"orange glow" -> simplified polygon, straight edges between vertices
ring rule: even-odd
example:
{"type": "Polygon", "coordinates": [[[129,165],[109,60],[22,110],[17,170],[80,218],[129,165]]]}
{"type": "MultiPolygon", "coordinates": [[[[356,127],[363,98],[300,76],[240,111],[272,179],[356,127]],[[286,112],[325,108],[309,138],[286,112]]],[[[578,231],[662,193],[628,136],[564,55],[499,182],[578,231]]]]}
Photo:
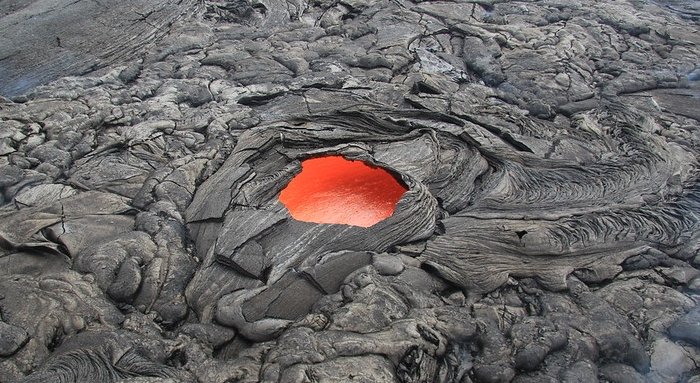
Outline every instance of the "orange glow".
{"type": "Polygon", "coordinates": [[[341,156],[325,156],[302,161],[302,169],[281,192],[279,199],[286,206],[293,218],[300,221],[333,224],[342,224],[369,227],[391,216],[399,199],[408,189],[385,169],[371,166],[362,161],[348,160],[341,156]]]}

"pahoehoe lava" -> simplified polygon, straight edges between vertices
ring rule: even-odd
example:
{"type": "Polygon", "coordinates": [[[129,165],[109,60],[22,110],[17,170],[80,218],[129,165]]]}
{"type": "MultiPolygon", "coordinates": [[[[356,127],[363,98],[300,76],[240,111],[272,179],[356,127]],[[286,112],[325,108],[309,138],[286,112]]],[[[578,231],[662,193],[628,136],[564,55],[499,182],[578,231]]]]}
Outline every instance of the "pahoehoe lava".
{"type": "Polygon", "coordinates": [[[699,382],[700,367],[700,59],[699,8],[693,1],[404,1],[248,0],[244,1],[76,2],[60,7],[39,1],[12,1],[0,5],[0,295],[0,382],[460,382],[699,382]],[[339,189],[339,179],[318,177],[289,200],[284,190],[309,181],[302,167],[323,158],[369,170],[382,172],[354,203],[354,209],[370,200],[395,207],[336,221],[332,199],[312,193],[339,189]],[[331,219],[296,215],[294,205],[316,202],[312,214],[327,211],[331,219]]]}

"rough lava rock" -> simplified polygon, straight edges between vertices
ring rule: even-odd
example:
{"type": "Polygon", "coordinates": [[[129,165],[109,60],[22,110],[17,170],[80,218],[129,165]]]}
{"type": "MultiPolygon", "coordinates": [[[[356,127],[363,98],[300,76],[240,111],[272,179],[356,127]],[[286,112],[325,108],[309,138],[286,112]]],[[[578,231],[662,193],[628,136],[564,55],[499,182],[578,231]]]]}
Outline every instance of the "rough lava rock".
{"type": "Polygon", "coordinates": [[[0,382],[454,382],[693,382],[700,373],[700,163],[700,9],[694,1],[408,1],[248,0],[155,2],[124,1],[76,2],[7,1],[0,4],[0,377],[0,382]],[[391,217],[369,227],[296,221],[279,200],[279,193],[300,170],[303,159],[336,154],[388,169],[408,187],[391,217]]]}

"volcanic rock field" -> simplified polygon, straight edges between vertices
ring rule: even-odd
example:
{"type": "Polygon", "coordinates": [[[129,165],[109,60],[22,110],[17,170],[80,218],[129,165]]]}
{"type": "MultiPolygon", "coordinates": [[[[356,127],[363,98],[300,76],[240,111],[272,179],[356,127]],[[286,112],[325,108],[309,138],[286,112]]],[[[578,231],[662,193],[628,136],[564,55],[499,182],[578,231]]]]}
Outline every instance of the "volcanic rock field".
{"type": "Polygon", "coordinates": [[[420,1],[416,0],[124,0],[7,0],[0,7],[0,383],[366,382],[371,383],[700,382],[700,2],[677,0],[420,1]],[[325,176],[303,175],[323,159],[365,168],[354,173],[337,164],[320,169],[325,176]],[[319,211],[342,221],[314,220],[319,211]],[[298,204],[314,214],[303,216],[295,212],[298,204]]]}

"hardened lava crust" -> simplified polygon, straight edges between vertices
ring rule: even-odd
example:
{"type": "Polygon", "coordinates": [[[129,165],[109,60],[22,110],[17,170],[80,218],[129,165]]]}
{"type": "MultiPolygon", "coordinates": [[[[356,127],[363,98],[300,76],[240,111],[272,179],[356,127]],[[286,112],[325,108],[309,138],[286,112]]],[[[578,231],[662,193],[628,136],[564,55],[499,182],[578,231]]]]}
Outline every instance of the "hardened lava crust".
{"type": "Polygon", "coordinates": [[[495,1],[324,0],[150,1],[12,1],[0,3],[0,270],[0,383],[365,382],[369,383],[700,382],[700,7],[696,1],[495,1]],[[297,221],[280,200],[280,192],[301,172],[304,160],[337,156],[387,170],[404,189],[390,216],[368,226],[297,221]]]}

